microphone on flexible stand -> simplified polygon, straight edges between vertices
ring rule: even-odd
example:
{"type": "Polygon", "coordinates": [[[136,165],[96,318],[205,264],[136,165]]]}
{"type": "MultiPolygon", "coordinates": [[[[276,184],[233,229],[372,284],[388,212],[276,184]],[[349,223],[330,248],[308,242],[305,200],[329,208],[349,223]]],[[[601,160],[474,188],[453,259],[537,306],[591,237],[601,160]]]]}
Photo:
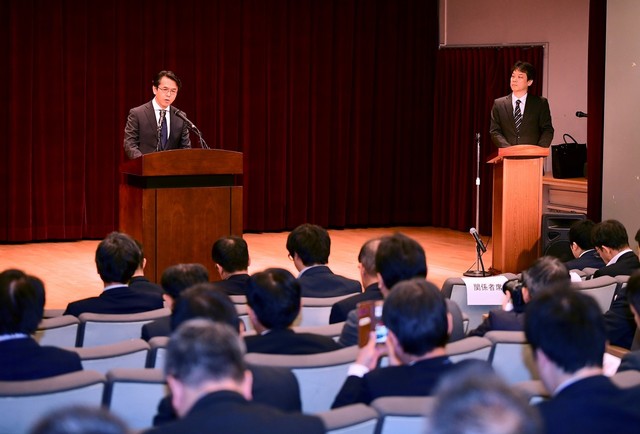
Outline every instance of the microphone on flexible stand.
{"type": "Polygon", "coordinates": [[[580,111],[577,111],[576,113],[576,117],[580,118],[584,118],[588,117],[588,114],[584,112],[580,111]]]}
{"type": "Polygon", "coordinates": [[[486,252],[486,247],[479,235],[476,229],[472,227],[469,232],[475,240],[476,244],[477,259],[476,263],[479,269],[474,270],[469,270],[462,275],[472,277],[483,277],[490,276],[492,273],[485,271],[484,264],[482,258],[482,254],[486,252]],[[481,271],[479,268],[481,267],[481,271]]]}
{"type": "Polygon", "coordinates": [[[472,227],[469,232],[474,238],[479,249],[484,253],[487,251],[486,247],[478,234],[476,229],[472,227]]]}
{"type": "Polygon", "coordinates": [[[176,110],[175,115],[179,117],[186,123],[188,128],[193,131],[198,135],[201,146],[204,149],[210,149],[209,147],[204,140],[201,133],[194,123],[189,120],[186,116],[185,113],[180,110],[176,110]]]}

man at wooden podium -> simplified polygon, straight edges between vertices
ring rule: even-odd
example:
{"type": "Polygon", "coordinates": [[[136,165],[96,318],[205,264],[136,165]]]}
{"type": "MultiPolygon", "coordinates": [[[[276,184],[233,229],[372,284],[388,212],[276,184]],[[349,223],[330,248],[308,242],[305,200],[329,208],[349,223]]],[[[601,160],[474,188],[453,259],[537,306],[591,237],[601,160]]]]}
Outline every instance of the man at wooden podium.
{"type": "Polygon", "coordinates": [[[519,61],[513,65],[510,83],[512,93],[508,95],[495,100],[491,114],[490,134],[495,145],[500,148],[523,144],[549,147],[553,138],[554,133],[549,106],[547,99],[527,93],[534,80],[536,72],[534,66],[528,63],[519,61]]]}
{"type": "Polygon", "coordinates": [[[181,86],[181,80],[171,71],[159,71],[152,82],[152,90],[155,96],[151,101],[130,110],[124,132],[124,147],[126,155],[131,159],[137,158],[144,154],[171,149],[191,148],[188,125],[186,121],[186,115],[172,105],[181,86]]]}

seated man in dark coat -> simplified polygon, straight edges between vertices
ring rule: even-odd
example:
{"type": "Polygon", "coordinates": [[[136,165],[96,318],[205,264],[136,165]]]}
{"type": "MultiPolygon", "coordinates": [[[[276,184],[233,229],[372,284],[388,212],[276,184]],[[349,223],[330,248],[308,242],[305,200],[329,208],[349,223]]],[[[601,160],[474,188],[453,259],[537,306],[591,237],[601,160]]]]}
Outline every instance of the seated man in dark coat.
{"type": "Polygon", "coordinates": [[[360,350],[355,363],[349,368],[348,375],[332,406],[334,408],[356,403],[368,404],[377,398],[385,396],[429,396],[441,377],[455,369],[468,363],[482,363],[478,361],[465,361],[455,364],[447,357],[445,349],[452,326],[452,322],[444,297],[436,286],[422,279],[404,280],[394,286],[385,299],[382,314],[382,321],[388,331],[385,345],[381,345],[376,342],[376,333],[372,332],[366,345],[360,350]],[[377,368],[380,356],[388,353],[390,366],[377,368]]]}
{"type": "Polygon", "coordinates": [[[278,354],[312,354],[336,350],[341,348],[331,337],[305,333],[296,333],[290,328],[300,312],[301,301],[300,290],[300,285],[291,273],[284,269],[272,268],[252,275],[248,287],[247,297],[249,317],[258,335],[244,337],[248,352],[278,354]]]}
{"type": "Polygon", "coordinates": [[[304,224],[297,227],[288,235],[286,247],[290,257],[299,273],[298,280],[302,289],[301,297],[320,297],[325,298],[360,293],[363,289],[358,281],[334,274],[327,265],[329,258],[331,241],[328,232],[320,226],[309,224],[304,224]]]}
{"type": "Polygon", "coordinates": [[[146,266],[147,261],[144,255],[144,250],[142,244],[136,240],[135,241],[141,252],[141,261],[138,267],[134,273],[129,283],[130,289],[137,291],[148,292],[160,295],[161,297],[163,294],[163,288],[159,285],[150,281],[145,277],[144,273],[144,269],[146,266]]]}
{"type": "MultiPolygon", "coordinates": [[[[634,318],[637,327],[640,327],[640,270],[637,270],[628,280],[626,288],[626,292],[627,300],[634,318]]],[[[618,372],[629,370],[635,370],[640,371],[640,349],[636,349],[628,353],[623,357],[619,367],[618,368],[618,372]]],[[[636,334],[639,332],[636,329],[636,334]]]]}
{"type": "Polygon", "coordinates": [[[56,347],[42,346],[30,336],[36,331],[43,316],[45,297],[44,285],[38,278],[26,275],[18,270],[7,270],[0,274],[0,381],[16,381],[40,379],[69,373],[82,370],[82,366],[79,354],[56,347]]]}
{"type": "Polygon", "coordinates": [[[552,398],[539,404],[547,434],[574,433],[588,434],[636,432],[640,423],[640,387],[619,388],[607,377],[603,375],[602,366],[607,336],[600,308],[594,298],[567,287],[551,291],[543,291],[530,302],[525,320],[525,333],[532,350],[541,379],[552,398]]]}
{"type": "Polygon", "coordinates": [[[251,401],[252,377],[244,362],[244,347],[241,339],[231,326],[202,319],[194,319],[182,324],[172,336],[168,344],[165,371],[169,387],[172,393],[172,403],[180,419],[153,429],[149,433],[170,433],[189,434],[224,433],[228,434],[253,432],[285,434],[290,433],[320,434],[325,432],[322,421],[318,417],[293,413],[284,413],[272,407],[256,403],[251,401]]]}
{"type": "Polygon", "coordinates": [[[605,264],[594,248],[591,237],[592,231],[595,226],[594,222],[590,220],[581,220],[572,224],[568,233],[571,251],[575,258],[564,263],[568,270],[576,269],[581,271],[585,268],[602,268],[605,264]]]}
{"type": "Polygon", "coordinates": [[[127,314],[138,313],[163,308],[164,304],[161,295],[151,293],[134,291],[128,287],[128,283],[141,262],[142,253],[133,239],[124,233],[112,232],[103,240],[99,244],[96,251],[95,260],[98,272],[104,284],[104,289],[100,296],[87,298],[69,303],[64,314],[78,316],[85,312],[108,314],[127,314]]]}
{"type": "Polygon", "coordinates": [[[212,246],[212,258],[216,265],[216,268],[222,280],[214,282],[214,286],[221,289],[230,295],[246,295],[246,289],[249,279],[248,269],[250,261],[247,243],[243,238],[235,236],[219,238],[212,246]]]}

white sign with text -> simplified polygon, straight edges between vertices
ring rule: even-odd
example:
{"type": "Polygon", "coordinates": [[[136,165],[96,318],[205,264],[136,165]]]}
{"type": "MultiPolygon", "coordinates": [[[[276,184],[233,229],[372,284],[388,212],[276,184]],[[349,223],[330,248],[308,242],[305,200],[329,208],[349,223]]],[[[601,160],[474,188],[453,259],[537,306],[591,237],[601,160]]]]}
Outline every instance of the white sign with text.
{"type": "Polygon", "coordinates": [[[466,286],[467,292],[467,305],[501,305],[504,298],[504,294],[502,290],[503,284],[508,280],[507,277],[498,275],[499,276],[481,277],[464,277],[462,278],[466,286]]]}

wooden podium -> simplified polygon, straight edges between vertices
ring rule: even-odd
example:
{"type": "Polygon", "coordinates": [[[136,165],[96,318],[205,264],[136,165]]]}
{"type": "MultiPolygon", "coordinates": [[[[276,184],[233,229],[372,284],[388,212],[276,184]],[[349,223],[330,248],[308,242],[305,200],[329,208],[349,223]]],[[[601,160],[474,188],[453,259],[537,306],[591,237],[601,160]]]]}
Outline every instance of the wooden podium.
{"type": "Polygon", "coordinates": [[[147,154],[122,164],[119,197],[119,230],[128,234],[142,243],[147,261],[145,276],[151,280],[159,283],[162,273],[168,266],[180,263],[201,263],[209,270],[210,278],[215,281],[219,276],[211,259],[211,248],[214,241],[221,236],[242,235],[243,223],[242,208],[243,204],[242,186],[235,184],[236,175],[243,174],[243,156],[240,152],[198,149],[180,149],[147,154]]]}
{"type": "Polygon", "coordinates": [[[498,273],[518,273],[529,267],[540,255],[540,241],[543,200],[542,181],[544,158],[549,155],[549,149],[532,145],[518,145],[499,149],[487,162],[493,164],[493,248],[492,269],[498,273]]]}

